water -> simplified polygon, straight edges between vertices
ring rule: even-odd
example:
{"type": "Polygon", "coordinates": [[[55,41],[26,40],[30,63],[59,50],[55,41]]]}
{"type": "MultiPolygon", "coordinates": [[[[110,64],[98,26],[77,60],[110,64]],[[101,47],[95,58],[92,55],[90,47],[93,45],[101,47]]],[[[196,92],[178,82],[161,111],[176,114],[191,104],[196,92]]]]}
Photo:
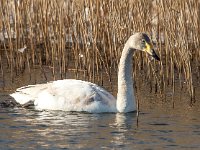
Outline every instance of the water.
{"type": "Polygon", "coordinates": [[[155,107],[146,107],[141,110],[138,120],[138,125],[137,120],[136,113],[118,114],[107,113],[101,114],[93,114],[72,112],[52,111],[37,111],[33,109],[15,108],[4,108],[0,110],[0,149],[143,149],[149,150],[152,149],[200,149],[200,112],[197,110],[188,108],[187,110],[183,112],[168,108],[163,105],[155,107]]]}
{"type": "MultiPolygon", "coordinates": [[[[15,108],[0,108],[0,148],[5,150],[12,149],[84,149],[134,149],[138,150],[165,149],[175,150],[180,149],[200,149],[200,105],[198,100],[200,96],[199,89],[196,90],[197,97],[197,101],[193,107],[189,106],[190,97],[186,93],[185,91],[176,89],[176,95],[174,96],[175,108],[172,108],[172,95],[171,90],[166,90],[166,99],[162,100],[159,96],[149,92],[148,86],[145,83],[144,85],[137,86],[136,97],[140,102],[140,111],[138,119],[135,113],[119,114],[110,113],[98,114],[93,114],[73,112],[53,111],[38,111],[33,109],[15,108]]],[[[15,78],[15,82],[11,83],[9,76],[5,76],[6,82],[9,86],[0,92],[0,101],[9,100],[8,94],[13,92],[16,87],[29,84],[34,84],[35,79],[37,79],[37,83],[43,83],[45,82],[40,73],[35,73],[31,82],[29,76],[15,78]]],[[[114,95],[116,95],[116,82],[115,80],[114,90],[114,95]]],[[[108,90],[108,86],[104,85],[108,90]]],[[[141,81],[142,84],[145,82],[141,81]]]]}

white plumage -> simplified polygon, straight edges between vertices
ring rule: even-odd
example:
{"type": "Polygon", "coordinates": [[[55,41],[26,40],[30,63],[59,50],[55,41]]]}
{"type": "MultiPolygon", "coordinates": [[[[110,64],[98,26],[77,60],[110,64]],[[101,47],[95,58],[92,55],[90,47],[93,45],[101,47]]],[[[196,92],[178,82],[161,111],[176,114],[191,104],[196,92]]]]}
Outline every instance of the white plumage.
{"type": "Polygon", "coordinates": [[[45,84],[30,85],[28,86],[17,89],[15,93],[11,94],[12,98],[13,96],[17,102],[21,104],[24,104],[28,102],[33,101],[36,108],[37,109],[61,110],[66,111],[84,111],[96,113],[103,112],[115,112],[117,111],[115,107],[116,100],[112,95],[102,88],[92,83],[79,80],[69,79],[65,79],[67,80],[61,80],[55,81],[45,84]]]}
{"type": "Polygon", "coordinates": [[[136,105],[133,87],[132,70],[132,57],[135,51],[135,50],[139,50],[144,51],[159,61],[159,57],[155,53],[152,47],[151,41],[145,33],[136,33],[130,37],[126,43],[121,55],[118,74],[118,90],[117,99],[111,94],[104,89],[95,84],[79,80],[70,79],[62,80],[55,81],[44,84],[39,84],[22,87],[17,89],[15,93],[10,95],[19,103],[23,105],[32,101],[36,109],[60,110],[67,111],[83,111],[92,113],[113,112],[130,112],[136,110],[136,105]]]}

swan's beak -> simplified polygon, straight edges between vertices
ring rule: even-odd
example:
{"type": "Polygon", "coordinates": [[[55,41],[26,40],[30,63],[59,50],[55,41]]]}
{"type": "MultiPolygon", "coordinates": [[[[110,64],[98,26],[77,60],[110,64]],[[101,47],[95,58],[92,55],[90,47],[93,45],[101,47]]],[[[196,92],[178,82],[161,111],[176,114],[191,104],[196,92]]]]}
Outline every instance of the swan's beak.
{"type": "Polygon", "coordinates": [[[148,55],[152,58],[156,59],[156,60],[160,61],[160,59],[156,53],[155,52],[153,48],[153,44],[151,43],[146,43],[146,45],[144,50],[147,54],[148,52],[148,55]]]}

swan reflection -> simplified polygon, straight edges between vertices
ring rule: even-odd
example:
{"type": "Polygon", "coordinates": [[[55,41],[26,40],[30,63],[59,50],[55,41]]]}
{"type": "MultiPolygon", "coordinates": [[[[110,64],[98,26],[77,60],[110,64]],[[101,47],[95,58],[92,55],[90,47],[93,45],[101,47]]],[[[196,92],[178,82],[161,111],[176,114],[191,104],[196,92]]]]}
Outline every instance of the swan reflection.
{"type": "Polygon", "coordinates": [[[125,144],[128,140],[127,139],[131,136],[129,135],[134,135],[134,134],[136,127],[136,123],[137,119],[136,117],[136,113],[128,113],[124,114],[120,113],[117,113],[115,117],[115,121],[113,125],[113,129],[114,128],[116,129],[112,132],[112,136],[113,138],[111,142],[115,145],[120,146],[125,144]]]}
{"type": "Polygon", "coordinates": [[[54,143],[59,143],[59,146],[66,147],[70,147],[74,144],[78,144],[79,148],[87,147],[87,145],[94,146],[94,147],[98,145],[99,147],[103,148],[103,146],[112,144],[118,146],[126,143],[130,136],[134,134],[136,126],[136,114],[134,113],[120,114],[122,113],[113,114],[115,113],[96,114],[82,113],[74,112],[52,111],[41,111],[29,110],[18,110],[18,112],[21,116],[15,118],[15,121],[20,122],[28,127],[26,132],[28,132],[30,136],[38,138],[35,141],[39,144],[44,146],[49,147],[54,143]],[[99,139],[101,142],[99,143],[99,139]]]}

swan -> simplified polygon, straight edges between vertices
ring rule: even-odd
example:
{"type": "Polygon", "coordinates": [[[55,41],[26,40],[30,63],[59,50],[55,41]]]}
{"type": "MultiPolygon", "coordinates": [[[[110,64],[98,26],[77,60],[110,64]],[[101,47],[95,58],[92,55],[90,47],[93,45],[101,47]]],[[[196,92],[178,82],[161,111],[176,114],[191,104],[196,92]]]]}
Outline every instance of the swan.
{"type": "Polygon", "coordinates": [[[147,34],[139,32],[130,36],[124,46],[120,60],[118,74],[118,88],[117,99],[111,94],[101,87],[93,83],[80,80],[70,79],[59,80],[50,82],[43,84],[30,85],[22,87],[17,89],[16,92],[10,95],[15,99],[18,104],[24,105],[33,101],[35,109],[44,110],[52,110],[73,111],[95,113],[100,113],[111,112],[118,113],[116,112],[124,113],[136,111],[136,103],[134,94],[132,73],[133,73],[132,65],[134,51],[138,50],[143,51],[156,60],[160,60],[153,48],[153,44],[147,34]]]}

